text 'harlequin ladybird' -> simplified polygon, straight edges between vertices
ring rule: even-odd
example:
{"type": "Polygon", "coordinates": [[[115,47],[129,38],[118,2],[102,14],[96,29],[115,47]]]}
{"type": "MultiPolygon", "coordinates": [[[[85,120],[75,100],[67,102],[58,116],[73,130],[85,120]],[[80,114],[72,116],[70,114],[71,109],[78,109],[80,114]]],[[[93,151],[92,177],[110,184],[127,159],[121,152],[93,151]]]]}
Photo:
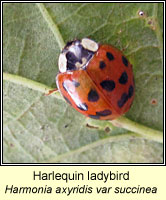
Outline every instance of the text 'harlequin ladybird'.
{"type": "Polygon", "coordinates": [[[92,40],[87,38],[83,38],[82,40],[75,40],[67,43],[67,44],[62,51],[59,57],[59,72],[56,78],[56,82],[59,90],[67,102],[78,111],[83,114],[89,117],[96,119],[108,120],[112,120],[122,115],[129,110],[133,101],[134,97],[134,79],[132,70],[132,66],[126,58],[122,53],[122,52],[112,46],[108,45],[101,45],[92,40]]]}

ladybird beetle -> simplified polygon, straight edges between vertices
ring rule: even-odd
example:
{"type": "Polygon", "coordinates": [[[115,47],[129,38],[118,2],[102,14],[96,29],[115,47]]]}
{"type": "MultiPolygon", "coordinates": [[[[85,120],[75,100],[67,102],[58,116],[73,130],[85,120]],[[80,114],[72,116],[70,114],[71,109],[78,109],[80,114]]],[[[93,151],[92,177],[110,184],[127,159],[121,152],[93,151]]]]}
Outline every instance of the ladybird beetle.
{"type": "Polygon", "coordinates": [[[132,70],[132,66],[122,52],[110,45],[105,45],[99,44],[92,40],[87,38],[83,38],[82,40],[75,40],[67,43],[61,53],[59,57],[59,72],[56,78],[56,82],[59,90],[67,102],[78,111],[86,116],[96,119],[107,120],[112,120],[122,115],[129,110],[133,101],[134,97],[134,79],[132,70]]]}

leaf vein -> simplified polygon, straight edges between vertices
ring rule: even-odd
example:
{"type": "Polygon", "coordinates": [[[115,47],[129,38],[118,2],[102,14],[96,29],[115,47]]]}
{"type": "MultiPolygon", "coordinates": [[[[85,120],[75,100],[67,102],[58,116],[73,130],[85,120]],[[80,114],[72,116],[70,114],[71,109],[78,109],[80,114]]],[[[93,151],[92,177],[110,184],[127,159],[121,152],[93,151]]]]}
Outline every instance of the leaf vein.
{"type": "Polygon", "coordinates": [[[43,17],[47,23],[49,27],[54,35],[59,46],[61,50],[62,50],[65,45],[63,38],[57,25],[56,23],[55,25],[55,23],[50,15],[47,10],[44,4],[42,3],[36,3],[36,4],[38,7],[43,17]]]}

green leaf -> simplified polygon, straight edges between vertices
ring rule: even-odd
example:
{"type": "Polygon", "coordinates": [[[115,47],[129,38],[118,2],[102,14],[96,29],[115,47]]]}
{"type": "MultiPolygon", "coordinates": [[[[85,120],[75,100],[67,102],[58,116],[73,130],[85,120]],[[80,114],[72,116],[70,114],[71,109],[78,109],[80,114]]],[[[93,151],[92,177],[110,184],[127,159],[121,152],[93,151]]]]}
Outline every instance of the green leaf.
{"type": "Polygon", "coordinates": [[[3,68],[4,72],[3,93],[4,100],[3,113],[3,153],[4,163],[35,163],[33,162],[79,163],[162,163],[163,146],[157,138],[162,130],[163,126],[163,71],[162,67],[163,57],[163,3],[47,3],[43,4],[27,3],[3,3],[3,68]],[[121,127],[112,126],[110,122],[90,120],[86,118],[65,103],[58,94],[47,96],[43,95],[52,87],[56,89],[55,78],[58,71],[57,60],[61,49],[67,41],[77,38],[82,38],[89,37],[99,42],[111,44],[123,51],[133,65],[136,85],[136,96],[132,107],[126,115],[130,120],[124,118],[120,118],[113,123],[121,127]]]}

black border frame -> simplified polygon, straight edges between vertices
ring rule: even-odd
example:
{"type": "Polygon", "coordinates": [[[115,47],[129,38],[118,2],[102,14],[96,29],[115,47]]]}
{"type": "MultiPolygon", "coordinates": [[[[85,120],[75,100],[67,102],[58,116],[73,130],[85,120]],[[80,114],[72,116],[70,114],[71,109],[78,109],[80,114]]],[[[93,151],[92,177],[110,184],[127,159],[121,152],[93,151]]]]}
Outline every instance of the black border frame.
{"type": "Polygon", "coordinates": [[[1,74],[2,74],[1,78],[1,86],[2,84],[1,91],[1,103],[2,101],[1,108],[1,133],[2,131],[1,138],[1,161],[0,165],[3,166],[161,166],[166,165],[165,162],[165,113],[165,67],[164,69],[165,63],[165,1],[102,1],[98,2],[94,1],[48,1],[2,1],[1,4],[1,30],[1,44],[2,44],[3,40],[3,3],[162,3],[163,5],[163,47],[164,45],[163,52],[163,72],[164,76],[163,81],[163,90],[164,88],[163,97],[164,102],[163,107],[163,129],[164,133],[163,138],[163,163],[133,163],[129,164],[125,163],[83,163],[85,164],[79,163],[65,163],[61,164],[55,163],[3,163],[3,121],[2,123],[3,117],[3,80],[3,71],[2,73],[3,68],[3,46],[1,45],[1,74]]]}

